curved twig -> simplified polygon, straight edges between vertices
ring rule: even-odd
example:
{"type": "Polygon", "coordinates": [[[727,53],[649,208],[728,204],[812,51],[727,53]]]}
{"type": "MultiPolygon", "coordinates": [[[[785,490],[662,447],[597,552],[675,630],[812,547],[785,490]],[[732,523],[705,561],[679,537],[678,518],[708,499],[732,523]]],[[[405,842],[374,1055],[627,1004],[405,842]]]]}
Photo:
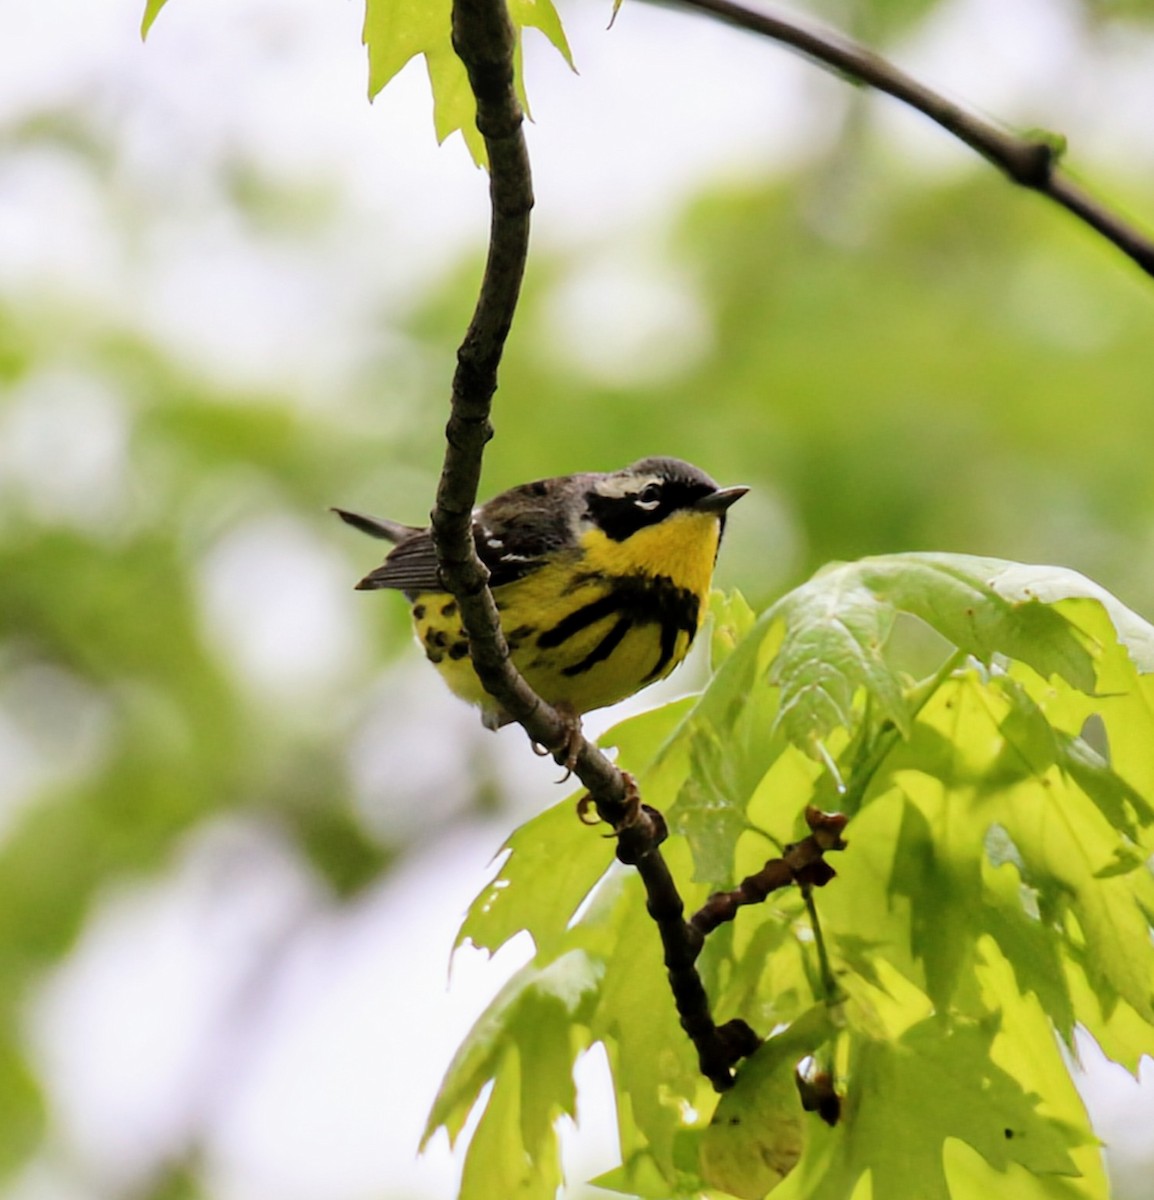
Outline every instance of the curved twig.
{"type": "Polygon", "coordinates": [[[808,887],[823,887],[836,875],[823,856],[827,853],[846,849],[846,843],[841,837],[849,818],[840,813],[827,813],[811,806],[806,809],[805,820],[811,832],[807,837],[786,847],[781,857],[768,860],[759,872],[746,877],[733,891],[713,893],[689,921],[690,926],[704,938],[721,924],[734,919],[740,907],[764,902],[770,893],[796,883],[808,887]]]}
{"type": "Polygon", "coordinates": [[[806,27],[791,18],[751,9],[733,0],[651,0],[709,14],[733,25],[757,33],[799,51],[819,64],[895,98],[923,113],[1003,171],[1014,182],[1048,197],[1114,244],[1146,273],[1154,277],[1154,241],[1090,195],[1059,169],[1059,153],[1048,140],[1017,135],[975,115],[919,82],[882,57],[838,34],[806,27]]]}
{"type": "MultiPolygon", "coordinates": [[[[497,383],[497,370],[514,315],[526,263],[533,196],[530,167],[522,129],[523,115],[513,86],[514,33],[503,0],[453,0],[453,45],[465,66],[477,103],[477,126],[484,138],[490,165],[491,220],[489,250],[477,304],[459,351],[446,434],[447,448],[431,523],[444,585],[458,601],[475,668],[485,688],[537,743],[557,752],[569,744],[569,725],[531,690],[511,664],[494,601],[487,585],[488,573],[475,552],[471,514],[475,506],[484,446],[492,435],[489,414],[497,383]]],[[[600,807],[624,809],[625,787],[618,771],[601,752],[582,738],[574,770],[600,807]]]]}

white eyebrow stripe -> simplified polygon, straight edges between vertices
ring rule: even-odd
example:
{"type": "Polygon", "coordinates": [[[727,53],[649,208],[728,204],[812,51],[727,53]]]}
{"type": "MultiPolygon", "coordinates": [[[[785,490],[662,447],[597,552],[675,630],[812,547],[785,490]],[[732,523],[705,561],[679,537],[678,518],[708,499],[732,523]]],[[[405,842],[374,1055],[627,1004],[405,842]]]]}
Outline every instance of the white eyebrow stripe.
{"type": "Polygon", "coordinates": [[[625,498],[637,495],[647,486],[652,483],[661,483],[660,477],[654,475],[625,477],[617,476],[610,476],[600,480],[596,484],[594,490],[600,495],[606,498],[625,498]]]}

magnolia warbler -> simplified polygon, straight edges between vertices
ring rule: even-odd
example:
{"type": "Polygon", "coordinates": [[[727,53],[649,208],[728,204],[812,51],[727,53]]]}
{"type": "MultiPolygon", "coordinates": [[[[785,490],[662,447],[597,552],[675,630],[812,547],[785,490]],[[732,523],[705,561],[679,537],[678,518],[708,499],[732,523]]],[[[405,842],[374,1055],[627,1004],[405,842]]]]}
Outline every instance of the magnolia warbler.
{"type": "MultiPolygon", "coordinates": [[[[678,459],[652,456],[613,473],[586,473],[535,481],[508,490],[473,511],[476,552],[490,573],[490,584],[514,665],[545,702],[574,715],[612,704],[667,676],[685,657],[699,628],[729,507],[749,490],[743,486],[721,488],[706,473],[678,459]]],[[[357,589],[397,588],[409,598],[418,640],[453,692],[481,708],[485,725],[494,730],[511,720],[475,675],[455,600],[443,589],[430,530],[335,509],[345,521],[364,532],[396,544],[383,563],[358,583],[357,589]]]]}

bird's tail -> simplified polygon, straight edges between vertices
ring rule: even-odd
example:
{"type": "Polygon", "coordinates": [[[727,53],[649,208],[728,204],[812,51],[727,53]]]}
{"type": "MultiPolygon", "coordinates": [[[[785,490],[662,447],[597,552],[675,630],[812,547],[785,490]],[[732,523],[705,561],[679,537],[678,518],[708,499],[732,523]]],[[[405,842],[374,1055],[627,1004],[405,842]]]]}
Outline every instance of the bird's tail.
{"type": "Polygon", "coordinates": [[[360,514],[333,506],[332,511],[348,524],[369,536],[396,544],[407,540],[420,532],[420,528],[389,520],[360,514]]]}

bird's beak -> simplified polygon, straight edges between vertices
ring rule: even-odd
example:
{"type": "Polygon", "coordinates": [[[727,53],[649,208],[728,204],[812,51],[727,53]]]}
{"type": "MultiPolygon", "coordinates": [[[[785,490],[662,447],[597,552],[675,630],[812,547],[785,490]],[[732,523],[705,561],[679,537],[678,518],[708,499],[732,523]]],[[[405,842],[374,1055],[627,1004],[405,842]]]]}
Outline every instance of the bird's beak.
{"type": "Polygon", "coordinates": [[[724,513],[737,501],[749,491],[748,487],[739,485],[718,490],[695,502],[692,508],[696,511],[720,515],[724,513]]]}

